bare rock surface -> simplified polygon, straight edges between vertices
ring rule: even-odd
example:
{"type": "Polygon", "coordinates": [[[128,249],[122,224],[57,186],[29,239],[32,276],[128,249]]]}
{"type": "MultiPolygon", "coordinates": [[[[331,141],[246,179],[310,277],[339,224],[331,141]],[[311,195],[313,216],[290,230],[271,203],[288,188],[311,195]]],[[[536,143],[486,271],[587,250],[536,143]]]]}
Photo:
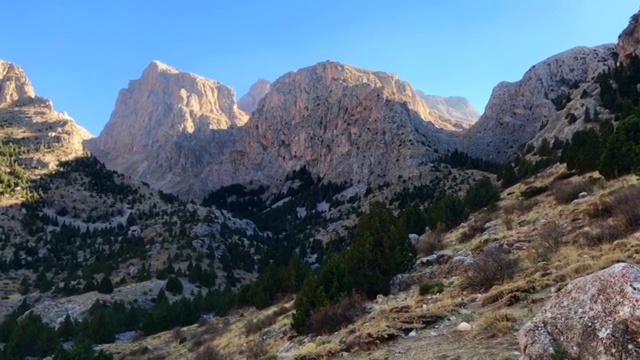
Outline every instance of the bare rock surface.
{"type": "Polygon", "coordinates": [[[554,296],[535,317],[520,330],[518,337],[523,360],[551,359],[551,353],[565,350],[569,359],[640,359],[640,285],[640,267],[625,263],[619,263],[597,273],[574,280],[554,296]]]}
{"type": "Polygon", "coordinates": [[[564,139],[569,138],[577,130],[583,128],[582,120],[571,127],[566,119],[571,112],[581,120],[584,116],[585,105],[595,109],[596,105],[594,97],[600,90],[595,83],[596,76],[614,66],[614,57],[615,45],[611,44],[595,47],[577,47],[551,57],[535,65],[517,82],[501,82],[494,89],[484,113],[477,122],[464,135],[463,149],[477,157],[499,162],[508,161],[517,154],[519,146],[535,139],[559,137],[564,139]],[[588,95],[583,98],[583,92],[588,95]]]}
{"type": "Polygon", "coordinates": [[[10,105],[16,101],[35,97],[35,92],[23,69],[16,65],[6,61],[0,60],[0,107],[10,105]]]}

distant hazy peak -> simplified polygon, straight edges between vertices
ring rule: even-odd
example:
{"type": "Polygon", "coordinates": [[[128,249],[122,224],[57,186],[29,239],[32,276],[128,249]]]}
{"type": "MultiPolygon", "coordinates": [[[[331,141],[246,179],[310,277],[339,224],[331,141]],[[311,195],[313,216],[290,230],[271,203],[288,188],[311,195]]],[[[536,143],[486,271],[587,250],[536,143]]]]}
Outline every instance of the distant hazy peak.
{"type": "Polygon", "coordinates": [[[459,96],[442,97],[435,95],[428,95],[421,91],[417,90],[416,92],[431,109],[446,118],[465,123],[473,123],[479,119],[480,115],[472,105],[466,98],[459,96]]]}
{"type": "Polygon", "coordinates": [[[256,108],[258,103],[267,93],[270,90],[271,82],[265,79],[261,78],[252,85],[247,94],[243,95],[238,102],[238,107],[242,110],[248,113],[252,113],[256,108]]]}
{"type": "Polygon", "coordinates": [[[3,60],[0,60],[0,107],[12,104],[16,101],[35,97],[35,92],[23,69],[19,66],[3,60]]]}

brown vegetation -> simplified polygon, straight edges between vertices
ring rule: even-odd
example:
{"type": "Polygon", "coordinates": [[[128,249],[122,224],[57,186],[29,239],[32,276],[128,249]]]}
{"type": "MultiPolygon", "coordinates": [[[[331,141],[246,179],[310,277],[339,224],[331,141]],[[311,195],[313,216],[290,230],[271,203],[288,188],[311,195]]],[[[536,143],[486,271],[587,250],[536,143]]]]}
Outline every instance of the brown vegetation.
{"type": "Polygon", "coordinates": [[[318,334],[323,334],[332,333],[338,330],[343,326],[354,322],[358,317],[364,313],[365,309],[365,305],[366,298],[358,295],[342,299],[338,304],[325,307],[318,310],[311,316],[310,323],[310,332],[318,334]]]}
{"type": "Polygon", "coordinates": [[[470,264],[464,276],[464,285],[468,288],[480,290],[485,290],[490,288],[494,285],[503,281],[513,278],[516,274],[519,268],[519,259],[506,253],[496,245],[485,249],[481,254],[476,257],[474,262],[470,264]]]}

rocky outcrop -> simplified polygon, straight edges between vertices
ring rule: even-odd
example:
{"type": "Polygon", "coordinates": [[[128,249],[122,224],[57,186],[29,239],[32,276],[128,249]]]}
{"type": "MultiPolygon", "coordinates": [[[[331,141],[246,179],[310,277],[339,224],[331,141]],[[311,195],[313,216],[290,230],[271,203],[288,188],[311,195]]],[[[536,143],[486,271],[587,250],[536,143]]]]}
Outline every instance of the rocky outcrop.
{"type": "Polygon", "coordinates": [[[519,331],[518,338],[523,360],[534,360],[551,359],[554,352],[566,351],[566,359],[640,359],[640,268],[631,264],[621,263],[594,274],[575,280],[554,296],[536,316],[519,331]]]}
{"type": "Polygon", "coordinates": [[[466,98],[458,96],[444,97],[433,95],[428,95],[421,91],[416,91],[417,93],[427,105],[434,111],[438,113],[445,118],[448,118],[459,122],[464,126],[469,126],[479,119],[480,115],[466,98]]]}
{"type": "Polygon", "coordinates": [[[86,147],[108,167],[169,192],[185,193],[194,184],[190,181],[203,167],[221,154],[232,143],[233,129],[244,125],[249,116],[237,108],[234,90],[218,82],[178,70],[154,60],[144,71],[140,79],[131,81],[126,89],[121,90],[110,118],[100,136],[87,142],[86,147]]]}
{"type": "Polygon", "coordinates": [[[614,66],[615,45],[605,45],[597,47],[577,47],[552,57],[532,67],[520,81],[514,83],[502,82],[495,87],[483,115],[464,135],[463,149],[477,157],[505,163],[517,154],[519,146],[527,142],[553,137],[568,138],[583,125],[582,120],[572,125],[566,119],[572,114],[582,118],[586,107],[594,109],[597,105],[596,97],[600,89],[594,81],[598,74],[614,66]]]}
{"type": "Polygon", "coordinates": [[[253,181],[271,185],[289,172],[305,166],[314,174],[334,182],[369,183],[397,181],[399,177],[407,177],[423,160],[435,157],[438,150],[450,147],[450,134],[444,130],[458,129],[456,123],[437,114],[424,103],[410,85],[393,74],[365,70],[334,62],[325,62],[286,74],[272,84],[271,89],[259,103],[250,120],[242,130],[243,134],[240,144],[235,150],[212,165],[203,173],[202,182],[209,190],[223,185],[253,181]]]}
{"type": "Polygon", "coordinates": [[[640,55],[640,13],[635,13],[630,19],[629,24],[625,30],[620,34],[618,41],[617,51],[619,56],[618,59],[618,63],[624,62],[625,58],[633,54],[640,55]]]}
{"type": "Polygon", "coordinates": [[[239,99],[238,104],[238,108],[250,114],[255,110],[257,106],[259,101],[266,95],[270,88],[271,84],[268,80],[262,79],[258,79],[258,81],[251,86],[248,93],[244,95],[239,99]]]}
{"type": "Polygon", "coordinates": [[[7,106],[12,104],[17,101],[35,97],[35,92],[23,69],[16,65],[6,61],[0,60],[0,107],[7,106]]]}

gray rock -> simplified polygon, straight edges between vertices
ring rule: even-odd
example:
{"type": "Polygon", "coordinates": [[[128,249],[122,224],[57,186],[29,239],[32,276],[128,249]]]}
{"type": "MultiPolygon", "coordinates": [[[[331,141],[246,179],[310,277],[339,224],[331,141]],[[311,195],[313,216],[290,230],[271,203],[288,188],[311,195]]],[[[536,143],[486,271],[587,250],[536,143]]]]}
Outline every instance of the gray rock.
{"type": "Polygon", "coordinates": [[[581,192],[578,196],[579,199],[584,199],[588,197],[589,196],[587,192],[581,192]]]}
{"type": "Polygon", "coordinates": [[[398,274],[391,279],[390,284],[390,293],[393,295],[397,294],[402,291],[409,289],[413,284],[413,277],[409,274],[398,274]]]}

